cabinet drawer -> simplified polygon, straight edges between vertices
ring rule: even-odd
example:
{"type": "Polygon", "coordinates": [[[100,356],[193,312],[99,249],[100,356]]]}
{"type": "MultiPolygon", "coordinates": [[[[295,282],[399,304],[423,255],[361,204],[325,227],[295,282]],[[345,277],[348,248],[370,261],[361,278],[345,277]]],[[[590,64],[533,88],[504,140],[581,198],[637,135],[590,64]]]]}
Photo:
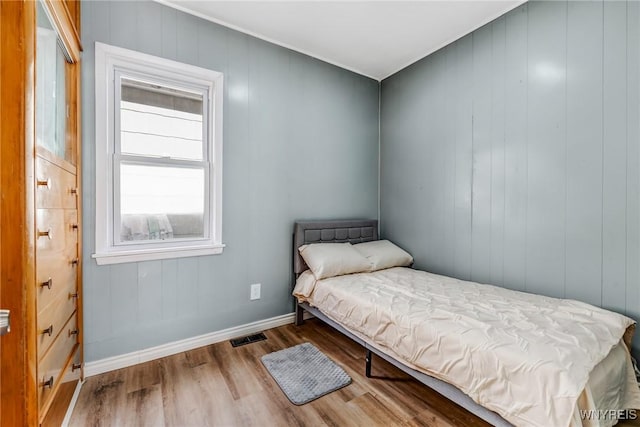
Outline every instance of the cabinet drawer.
{"type": "Polygon", "coordinates": [[[71,361],[66,368],[63,375],[61,379],[61,383],[65,383],[81,379],[82,367],[80,345],[74,347],[74,353],[72,357],[71,361]]]}
{"type": "Polygon", "coordinates": [[[39,427],[59,427],[62,420],[62,416],[70,409],[70,405],[73,397],[71,394],[76,389],[81,378],[81,350],[80,345],[76,345],[73,350],[73,354],[64,371],[60,376],[60,382],[56,385],[57,389],[52,390],[53,395],[45,403],[41,408],[39,416],[40,420],[39,427]]]}
{"type": "Polygon", "coordinates": [[[62,294],[68,295],[77,291],[77,270],[76,265],[71,263],[74,258],[71,254],[67,256],[59,257],[48,255],[40,256],[37,261],[36,266],[36,279],[37,311],[40,313],[62,294]]]}
{"type": "Polygon", "coordinates": [[[69,292],[57,292],[57,296],[54,301],[42,310],[37,317],[37,348],[38,360],[41,360],[49,348],[59,335],[65,333],[63,327],[77,307],[77,298],[75,298],[75,287],[69,292]]]}
{"type": "Polygon", "coordinates": [[[77,210],[49,209],[36,209],[36,261],[44,257],[53,256],[59,258],[65,257],[75,259],[77,255],[77,210]]]}
{"type": "Polygon", "coordinates": [[[67,362],[71,361],[72,354],[79,346],[77,343],[77,334],[72,334],[69,332],[77,330],[77,321],[75,313],[66,324],[57,338],[52,345],[50,350],[40,362],[38,365],[38,401],[40,410],[46,407],[53,396],[53,392],[57,387],[60,382],[66,367],[67,362]]]}
{"type": "Polygon", "coordinates": [[[76,176],[44,159],[36,155],[35,169],[36,181],[36,208],[62,208],[73,209],[77,208],[77,198],[76,193],[77,187],[76,180],[76,176]]]}

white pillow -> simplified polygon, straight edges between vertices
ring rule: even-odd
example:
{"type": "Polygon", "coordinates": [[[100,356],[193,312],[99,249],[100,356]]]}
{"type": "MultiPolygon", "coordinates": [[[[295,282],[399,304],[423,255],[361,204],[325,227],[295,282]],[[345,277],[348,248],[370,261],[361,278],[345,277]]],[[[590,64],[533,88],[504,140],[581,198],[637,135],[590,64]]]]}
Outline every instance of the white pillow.
{"type": "Polygon", "coordinates": [[[317,280],[311,270],[305,270],[298,278],[296,281],[296,284],[293,291],[293,295],[301,302],[306,302],[308,298],[314,290],[317,280]]]}
{"type": "Polygon", "coordinates": [[[371,262],[372,267],[370,271],[375,271],[395,267],[402,267],[411,265],[413,262],[413,257],[408,253],[388,240],[378,240],[354,245],[353,247],[371,262]]]}
{"type": "Polygon", "coordinates": [[[299,252],[309,268],[313,273],[317,280],[342,275],[367,271],[371,271],[372,264],[349,243],[319,243],[315,244],[304,245],[299,248],[299,252]]]}

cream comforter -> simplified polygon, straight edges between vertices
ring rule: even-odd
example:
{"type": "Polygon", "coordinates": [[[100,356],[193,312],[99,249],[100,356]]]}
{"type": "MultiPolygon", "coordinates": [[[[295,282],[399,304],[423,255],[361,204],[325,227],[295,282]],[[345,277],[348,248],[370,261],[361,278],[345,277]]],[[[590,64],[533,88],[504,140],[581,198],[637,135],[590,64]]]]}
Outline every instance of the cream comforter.
{"type": "MultiPolygon", "coordinates": [[[[583,407],[594,409],[594,401],[608,405],[596,409],[640,408],[640,393],[629,369],[630,361],[626,351],[620,353],[617,361],[599,369],[603,372],[620,371],[620,357],[625,358],[620,390],[605,390],[612,387],[601,380],[598,386],[610,395],[604,400],[586,387],[592,370],[620,343],[626,328],[634,322],[627,317],[577,301],[557,299],[459,280],[406,268],[393,268],[372,273],[353,274],[316,281],[308,271],[299,277],[294,293],[300,300],[307,301],[327,315],[410,366],[456,386],[481,405],[496,412],[516,426],[560,426],[580,425],[581,421],[576,408],[583,407]]],[[[585,425],[610,425],[616,422],[609,417],[608,421],[584,422],[585,425]]]]}

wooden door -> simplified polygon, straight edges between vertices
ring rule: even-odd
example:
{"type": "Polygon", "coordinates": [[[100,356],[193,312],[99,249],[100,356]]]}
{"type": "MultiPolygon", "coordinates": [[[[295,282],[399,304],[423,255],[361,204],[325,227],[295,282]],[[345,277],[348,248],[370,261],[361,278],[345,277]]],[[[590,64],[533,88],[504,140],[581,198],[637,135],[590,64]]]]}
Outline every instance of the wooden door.
{"type": "MultiPolygon", "coordinates": [[[[0,278],[4,277],[2,276],[2,246],[0,246],[0,278]]],[[[2,369],[0,369],[0,396],[2,396],[2,369]]],[[[0,360],[2,360],[2,337],[0,337],[0,360]]],[[[0,157],[0,176],[2,176],[2,160],[0,157]]],[[[2,293],[0,290],[0,310],[2,307],[2,293]]],[[[2,426],[2,412],[0,409],[0,426],[2,426]]],[[[2,20],[0,20],[0,35],[2,35],[2,20]]],[[[0,119],[0,135],[2,135],[2,122],[0,119]]],[[[0,218],[0,236],[2,232],[2,222],[0,218]]],[[[2,107],[0,104],[0,117],[2,117],[2,107]]],[[[0,69],[2,65],[1,58],[1,53],[0,56],[0,69]]],[[[2,193],[1,186],[0,182],[0,194],[2,193]]]]}
{"type": "MultiPolygon", "coordinates": [[[[3,278],[2,271],[2,248],[0,245],[0,278],[3,278]]],[[[2,369],[0,369],[0,397],[2,394],[2,369]]],[[[2,360],[2,339],[0,336],[0,360],[2,360]]],[[[2,176],[2,160],[0,157],[0,176],[2,176]]],[[[0,290],[0,310],[2,307],[2,293],[0,290]]],[[[2,21],[0,18],[0,37],[2,34],[2,21]]],[[[0,409],[0,426],[2,426],[2,412],[0,409]]],[[[0,135],[2,135],[2,122],[0,119],[0,135]]],[[[0,236],[2,232],[2,222],[0,218],[0,236]]],[[[0,117],[2,117],[2,106],[0,103],[0,117]]],[[[2,67],[1,54],[0,55],[0,68],[2,67]]],[[[1,186],[1,181],[0,184],[0,194],[2,193],[1,186]]],[[[0,14],[1,12],[1,5],[0,7],[0,14]]]]}
{"type": "Polygon", "coordinates": [[[32,358],[35,353],[35,308],[33,283],[35,270],[34,260],[34,228],[32,219],[34,214],[34,192],[33,188],[34,60],[35,5],[33,1],[0,1],[0,107],[1,115],[0,138],[0,297],[2,308],[11,310],[11,332],[1,337],[0,370],[1,385],[0,392],[0,409],[2,426],[32,426],[37,424],[36,387],[36,368],[32,358]]]}

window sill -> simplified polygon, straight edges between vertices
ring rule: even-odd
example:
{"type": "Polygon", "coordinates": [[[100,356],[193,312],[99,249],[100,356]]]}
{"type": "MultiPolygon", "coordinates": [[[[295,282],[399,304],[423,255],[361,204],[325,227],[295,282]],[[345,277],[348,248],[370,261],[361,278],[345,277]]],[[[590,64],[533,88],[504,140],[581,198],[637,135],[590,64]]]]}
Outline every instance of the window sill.
{"type": "Polygon", "coordinates": [[[172,248],[150,249],[97,253],[92,255],[98,265],[105,265],[145,261],[168,259],[209,255],[221,254],[225,246],[224,244],[203,247],[191,246],[192,247],[172,248]]]}

